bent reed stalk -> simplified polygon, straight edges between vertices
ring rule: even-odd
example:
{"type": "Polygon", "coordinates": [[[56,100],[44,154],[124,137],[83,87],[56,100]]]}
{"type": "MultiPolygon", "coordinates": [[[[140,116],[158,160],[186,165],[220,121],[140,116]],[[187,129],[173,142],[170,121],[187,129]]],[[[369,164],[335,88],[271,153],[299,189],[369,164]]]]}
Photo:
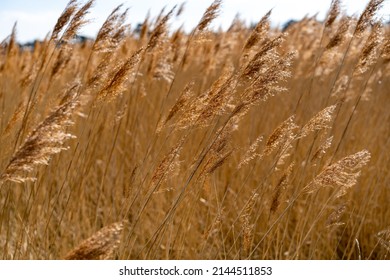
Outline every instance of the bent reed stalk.
{"type": "Polygon", "coordinates": [[[213,1],[191,32],[171,29],[170,24],[184,15],[183,6],[161,11],[157,19],[148,15],[139,30],[126,23],[131,11],[120,5],[109,14],[95,38],[81,43],[73,39],[89,21],[88,16],[93,10],[94,0],[82,2],[71,0],[46,39],[29,49],[17,44],[17,25],[0,46],[0,106],[1,110],[0,141],[0,241],[4,259],[388,259],[390,244],[388,229],[390,172],[389,167],[390,110],[387,90],[390,86],[390,26],[378,20],[384,0],[371,0],[359,17],[347,17],[342,10],[342,1],[333,0],[324,23],[310,16],[291,24],[283,31],[270,25],[271,10],[250,28],[238,16],[227,30],[213,30],[213,21],[223,9],[223,1],[213,1]]]}

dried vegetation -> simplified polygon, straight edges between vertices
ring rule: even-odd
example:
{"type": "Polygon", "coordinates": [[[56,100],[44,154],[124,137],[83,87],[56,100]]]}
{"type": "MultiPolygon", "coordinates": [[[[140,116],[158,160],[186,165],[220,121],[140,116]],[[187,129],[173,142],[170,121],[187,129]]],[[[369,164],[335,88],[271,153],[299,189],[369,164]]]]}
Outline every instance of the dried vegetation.
{"type": "Polygon", "coordinates": [[[389,27],[375,18],[384,0],[371,0],[360,17],[354,18],[343,14],[340,1],[334,0],[324,24],[309,16],[289,26],[284,32],[270,27],[270,11],[251,30],[237,17],[227,31],[211,31],[210,25],[221,11],[221,1],[213,1],[193,31],[170,30],[170,25],[181,12],[184,6],[163,12],[155,19],[148,17],[137,32],[126,24],[127,10],[119,5],[108,17],[94,41],[77,43],[72,39],[86,23],[94,0],[83,3],[71,0],[59,18],[50,36],[30,49],[22,49],[17,45],[16,26],[0,46],[0,100],[1,106],[0,143],[0,259],[358,259],[389,259],[390,143],[390,109],[389,105],[390,71],[389,27]]]}

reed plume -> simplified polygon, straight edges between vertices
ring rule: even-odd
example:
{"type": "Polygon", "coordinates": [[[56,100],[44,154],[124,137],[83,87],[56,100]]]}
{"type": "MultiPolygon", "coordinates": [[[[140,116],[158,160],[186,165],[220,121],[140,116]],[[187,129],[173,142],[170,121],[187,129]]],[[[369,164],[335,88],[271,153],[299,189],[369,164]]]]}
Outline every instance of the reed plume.
{"type": "Polygon", "coordinates": [[[340,221],[347,208],[348,207],[344,204],[339,206],[329,215],[329,216],[326,223],[328,228],[331,227],[335,227],[339,226],[344,225],[344,223],[340,221]]]}
{"type": "MultiPolygon", "coordinates": [[[[259,67],[261,68],[254,72],[258,73],[253,78],[253,80],[243,93],[241,97],[244,103],[254,105],[264,101],[280,92],[286,91],[286,88],[278,85],[282,82],[287,80],[291,75],[291,67],[292,61],[296,54],[295,52],[289,52],[283,57],[278,57],[273,60],[269,58],[266,59],[266,63],[264,67],[259,67]]],[[[255,69],[248,69],[249,70],[248,77],[252,76],[249,73],[255,69]]],[[[259,66],[257,65],[253,67],[256,69],[259,66]]]]}
{"type": "Polygon", "coordinates": [[[76,35],[80,28],[87,24],[90,21],[84,18],[89,12],[95,1],[96,0],[89,0],[76,12],[75,13],[68,26],[61,38],[61,43],[66,43],[70,41],[76,35]]]}
{"type": "Polygon", "coordinates": [[[221,5],[222,1],[220,0],[215,0],[206,10],[197,26],[196,25],[195,31],[200,33],[206,29],[209,25],[218,15],[221,5]]]}
{"type": "Polygon", "coordinates": [[[376,234],[376,238],[378,239],[380,245],[384,248],[389,252],[390,252],[390,227],[389,227],[385,229],[380,231],[376,234]]]}
{"type": "Polygon", "coordinates": [[[383,55],[381,55],[385,62],[386,63],[388,63],[390,60],[390,38],[388,35],[383,45],[382,54],[383,55]]]}
{"type": "Polygon", "coordinates": [[[354,75],[360,75],[365,73],[371,65],[375,64],[381,48],[383,40],[383,29],[381,23],[376,23],[372,28],[372,30],[364,46],[360,56],[357,64],[354,70],[354,75]]]}
{"type": "Polygon", "coordinates": [[[147,45],[145,51],[148,52],[152,51],[159,43],[160,45],[160,40],[164,35],[167,31],[167,25],[169,20],[172,16],[176,6],[174,6],[167,15],[166,15],[159,21],[157,25],[153,30],[151,34],[147,45]]]}
{"type": "Polygon", "coordinates": [[[262,17],[262,18],[257,24],[248,38],[243,48],[244,53],[245,53],[251,50],[253,46],[255,46],[260,40],[264,40],[269,29],[269,18],[271,14],[271,10],[266,14],[262,17]]]}
{"type": "Polygon", "coordinates": [[[204,127],[208,126],[213,118],[224,114],[229,111],[233,97],[235,86],[236,88],[237,78],[232,69],[229,67],[223,71],[220,76],[207,91],[199,96],[192,98],[191,102],[186,102],[185,107],[181,110],[183,113],[177,121],[175,122],[174,127],[178,129],[185,129],[191,126],[195,127],[199,126],[204,127]]]}
{"type": "Polygon", "coordinates": [[[68,26],[64,32],[60,39],[62,43],[68,43],[77,33],[80,29],[82,27],[87,24],[90,20],[85,19],[86,16],[90,11],[95,1],[96,0],[90,0],[86,3],[76,12],[75,13],[73,17],[70,21],[68,26]]]}
{"type": "Polygon", "coordinates": [[[134,70],[138,64],[141,58],[141,55],[145,49],[141,48],[125,61],[116,69],[112,71],[102,88],[99,92],[97,96],[97,101],[111,101],[121,94],[125,89],[125,84],[126,82],[132,74],[132,70],[134,70]]]}
{"type": "Polygon", "coordinates": [[[259,136],[250,146],[243,157],[238,166],[238,170],[239,169],[245,165],[249,164],[249,162],[258,157],[262,158],[262,154],[256,152],[261,141],[262,143],[263,139],[263,136],[259,136]]]}
{"type": "Polygon", "coordinates": [[[80,84],[76,84],[68,89],[58,108],[50,114],[33,130],[24,143],[14,154],[0,177],[0,182],[9,181],[19,182],[34,181],[35,177],[29,177],[26,175],[22,175],[19,173],[33,171],[36,166],[43,165],[48,165],[51,157],[56,154],[68,148],[63,145],[67,140],[75,137],[71,134],[66,132],[66,128],[73,124],[72,118],[75,110],[78,104],[77,90],[80,84]]]}
{"type": "Polygon", "coordinates": [[[330,39],[328,43],[325,47],[325,52],[327,52],[334,49],[339,46],[346,40],[350,26],[352,20],[348,17],[343,17],[340,22],[338,28],[336,32],[330,39]]]}
{"type": "Polygon", "coordinates": [[[251,225],[250,220],[253,210],[259,196],[259,194],[254,192],[249,199],[246,204],[239,217],[241,221],[242,225],[243,247],[244,253],[247,254],[249,253],[252,245],[253,237],[253,233],[254,225],[251,225]]]}
{"type": "Polygon", "coordinates": [[[143,24],[131,29],[127,23],[128,9],[121,5],[110,11],[94,41],[80,42],[75,36],[87,21],[93,2],[71,0],[46,39],[31,46],[18,46],[16,28],[0,45],[0,205],[0,228],[1,258],[6,259],[243,259],[351,259],[358,256],[355,244],[359,244],[358,253],[368,259],[388,258],[389,241],[386,222],[389,178],[388,161],[390,111],[388,101],[390,54],[388,25],[377,23],[376,13],[382,1],[372,1],[360,18],[341,14],[341,1],[333,0],[326,18],[322,23],[314,16],[288,25],[286,34],[277,27],[270,28],[271,12],[266,13],[254,27],[237,16],[228,30],[220,29],[211,31],[210,26],[222,6],[222,1],[214,1],[192,32],[184,32],[184,27],[173,30],[171,24],[182,8],[162,11],[154,20],[149,13],[143,24]],[[355,103],[347,102],[350,96],[359,97],[355,103]],[[131,227],[125,226],[124,216],[131,222],[131,227]],[[363,102],[367,93],[372,92],[369,100],[363,102]],[[336,160],[338,154],[350,155],[336,160]],[[75,77],[81,81],[74,86],[75,77]]]}
{"type": "Polygon", "coordinates": [[[107,18],[100,29],[97,35],[91,51],[98,52],[111,52],[117,47],[119,43],[125,36],[126,31],[129,26],[124,24],[127,17],[128,9],[121,13],[120,12],[121,7],[122,9],[123,3],[115,8],[107,18]]]}
{"type": "Polygon", "coordinates": [[[3,132],[3,136],[4,135],[10,134],[11,130],[17,121],[21,119],[23,114],[26,109],[26,105],[21,102],[17,107],[7,124],[3,132]]]}
{"type": "Polygon", "coordinates": [[[176,101],[174,105],[173,105],[164,121],[163,125],[165,125],[177,114],[183,113],[184,109],[188,106],[188,103],[192,96],[193,96],[193,92],[194,82],[191,82],[186,85],[181,93],[179,98],[176,101]]]}
{"type": "Polygon", "coordinates": [[[279,180],[279,181],[275,188],[274,188],[271,202],[270,211],[269,209],[270,213],[271,214],[275,213],[278,209],[280,205],[281,195],[282,197],[282,192],[287,188],[290,183],[289,180],[295,163],[291,163],[282,176],[279,180]]]}
{"type": "Polygon", "coordinates": [[[323,156],[330,147],[332,143],[333,139],[333,136],[329,136],[325,141],[324,140],[314,153],[311,159],[311,161],[314,161],[322,158],[323,156]]]}
{"type": "Polygon", "coordinates": [[[205,176],[213,173],[226,162],[228,158],[233,154],[234,148],[231,146],[232,134],[235,129],[237,129],[237,125],[238,119],[234,117],[232,117],[225,126],[220,128],[216,133],[216,139],[212,144],[206,156],[205,163],[200,173],[201,178],[205,176]]]}
{"type": "Polygon", "coordinates": [[[76,11],[78,7],[78,4],[76,0],[70,0],[63,12],[58,19],[53,30],[50,40],[57,41],[59,36],[59,35],[63,29],[69,22],[71,18],[76,11]]]}
{"type": "Polygon", "coordinates": [[[336,105],[332,105],[328,107],[327,107],[318,113],[311,119],[309,121],[301,130],[297,135],[297,139],[304,137],[317,130],[327,129],[330,128],[329,123],[332,121],[334,112],[336,108],[336,105]]]}
{"type": "Polygon", "coordinates": [[[183,146],[184,139],[181,139],[176,146],[171,149],[164,157],[155,169],[152,176],[151,181],[151,185],[154,189],[163,182],[168,179],[168,173],[171,176],[178,172],[180,167],[179,156],[183,146]]]}
{"type": "Polygon", "coordinates": [[[366,30],[370,24],[373,24],[374,17],[376,13],[381,7],[384,1],[385,0],[370,0],[365,9],[359,18],[355,28],[355,34],[353,34],[357,37],[361,37],[362,35],[366,30]]]}
{"type": "Polygon", "coordinates": [[[332,25],[335,21],[340,13],[340,0],[332,0],[331,6],[329,11],[328,14],[327,18],[325,22],[325,28],[328,28],[332,26],[332,25]]]}
{"type": "Polygon", "coordinates": [[[367,150],[363,150],[352,155],[346,157],[342,159],[337,162],[326,167],[322,170],[320,174],[315,177],[302,191],[310,193],[317,191],[320,187],[326,187],[337,188],[336,197],[344,196],[348,190],[357,183],[357,180],[361,173],[360,169],[368,163],[371,156],[367,150]]]}
{"type": "Polygon", "coordinates": [[[126,224],[126,221],[122,221],[120,222],[114,223],[103,228],[84,241],[79,245],[67,254],[64,258],[66,260],[86,260],[113,259],[115,256],[115,252],[120,244],[120,240],[122,232],[126,224]]]}
{"type": "Polygon", "coordinates": [[[282,147],[283,145],[292,140],[296,138],[295,130],[299,127],[295,124],[294,120],[295,116],[290,116],[290,117],[278,126],[272,133],[269,137],[265,145],[265,147],[262,153],[262,155],[268,155],[272,153],[274,151],[282,147]]]}

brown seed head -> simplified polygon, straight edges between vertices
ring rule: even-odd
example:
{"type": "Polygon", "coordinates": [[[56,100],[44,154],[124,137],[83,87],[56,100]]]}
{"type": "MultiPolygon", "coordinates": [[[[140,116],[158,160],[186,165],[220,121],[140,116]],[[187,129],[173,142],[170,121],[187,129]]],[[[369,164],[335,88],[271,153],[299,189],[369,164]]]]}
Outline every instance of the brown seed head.
{"type": "Polygon", "coordinates": [[[329,128],[329,123],[332,121],[334,112],[336,108],[336,104],[331,106],[327,107],[318,113],[311,119],[309,121],[301,130],[297,135],[297,139],[300,138],[305,137],[310,133],[315,131],[329,128]]]}
{"type": "Polygon", "coordinates": [[[336,32],[331,38],[325,48],[326,52],[327,51],[331,50],[341,45],[345,40],[347,36],[346,36],[350,26],[351,20],[349,17],[343,17],[340,22],[339,26],[336,32]]]}
{"type": "Polygon", "coordinates": [[[97,232],[89,238],[85,240],[78,246],[70,252],[63,258],[66,260],[92,260],[111,259],[114,257],[115,251],[120,245],[120,240],[123,229],[127,221],[122,221],[110,225],[103,228],[97,232]]]}
{"type": "Polygon", "coordinates": [[[152,50],[159,44],[160,40],[167,31],[167,24],[173,13],[176,6],[174,6],[169,13],[162,18],[152,32],[148,43],[146,49],[146,51],[150,51],[152,50]]]}
{"type": "Polygon", "coordinates": [[[372,25],[373,19],[376,13],[381,7],[384,1],[385,0],[370,0],[370,1],[365,9],[359,18],[359,19],[356,26],[355,32],[355,36],[360,37],[364,32],[371,23],[372,25]]]}
{"type": "Polygon", "coordinates": [[[78,7],[77,1],[75,0],[71,0],[67,5],[65,9],[61,15],[58,19],[56,24],[53,30],[50,40],[54,40],[54,41],[58,39],[59,34],[61,31],[67,24],[72,16],[75,12],[78,7]]]}
{"type": "Polygon", "coordinates": [[[355,185],[360,174],[360,169],[367,164],[371,156],[369,152],[365,150],[363,150],[352,155],[348,156],[333,164],[324,168],[319,175],[316,176],[304,189],[305,192],[310,193],[316,191],[322,187],[330,187],[338,189],[336,197],[340,197],[346,193],[348,189],[355,185]]]}
{"type": "Polygon", "coordinates": [[[21,147],[15,152],[7,166],[0,177],[0,183],[6,181],[23,182],[36,179],[25,175],[18,175],[22,172],[32,172],[37,165],[48,165],[50,158],[55,154],[67,149],[64,145],[65,141],[75,137],[71,134],[66,132],[66,128],[74,123],[71,119],[78,104],[78,99],[77,92],[80,85],[76,84],[69,89],[62,100],[59,107],[44,119],[32,132],[21,147]]]}
{"type": "Polygon", "coordinates": [[[331,27],[331,26],[337,18],[340,12],[340,0],[333,0],[331,4],[331,7],[329,11],[327,19],[325,23],[325,27],[327,28],[331,27]]]}
{"type": "Polygon", "coordinates": [[[280,205],[280,198],[284,189],[286,189],[289,184],[290,177],[295,163],[291,163],[289,167],[286,170],[283,175],[280,179],[273,192],[273,195],[270,208],[270,212],[271,214],[276,212],[280,205]]]}
{"type": "Polygon", "coordinates": [[[61,39],[62,42],[66,43],[75,36],[80,29],[82,27],[87,24],[90,21],[84,18],[89,12],[95,1],[96,0],[90,0],[85,4],[76,12],[74,16],[70,22],[61,39]]]}
{"type": "Polygon", "coordinates": [[[360,56],[357,64],[354,70],[354,75],[360,75],[364,73],[368,70],[371,65],[375,64],[382,45],[383,37],[383,31],[382,26],[379,22],[374,25],[370,34],[364,46],[360,56]]]}
{"type": "Polygon", "coordinates": [[[271,9],[267,14],[263,16],[256,26],[247,40],[243,48],[244,52],[248,51],[262,39],[264,38],[265,40],[265,36],[269,29],[269,18],[271,14],[271,9]]]}
{"type": "Polygon", "coordinates": [[[120,5],[114,9],[103,24],[98,33],[95,41],[93,47],[93,51],[98,52],[109,52],[116,48],[123,37],[127,26],[123,24],[126,20],[128,9],[121,13],[120,14],[120,10],[123,5],[120,5]]]}
{"type": "Polygon", "coordinates": [[[203,15],[200,21],[196,27],[195,30],[201,32],[205,30],[209,25],[218,15],[222,0],[215,0],[207,9],[203,15]]]}
{"type": "Polygon", "coordinates": [[[124,89],[125,83],[131,75],[133,70],[139,62],[141,57],[141,53],[143,52],[143,47],[137,51],[129,58],[121,64],[119,68],[114,70],[112,74],[108,76],[108,81],[107,79],[106,84],[100,91],[97,97],[98,101],[102,101],[105,100],[109,101],[113,100],[116,96],[120,95],[124,89]]]}

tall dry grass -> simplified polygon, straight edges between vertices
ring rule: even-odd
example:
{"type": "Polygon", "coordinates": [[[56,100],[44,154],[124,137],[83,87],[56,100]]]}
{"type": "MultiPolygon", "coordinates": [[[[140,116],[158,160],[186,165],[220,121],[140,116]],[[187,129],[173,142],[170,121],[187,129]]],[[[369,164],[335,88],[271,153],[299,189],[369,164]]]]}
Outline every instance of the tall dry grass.
{"type": "Polygon", "coordinates": [[[390,114],[389,102],[390,74],[389,26],[377,20],[376,15],[383,1],[372,0],[359,18],[343,15],[340,0],[333,1],[324,24],[308,16],[283,31],[270,28],[269,11],[252,30],[237,17],[227,31],[211,31],[210,26],[221,10],[221,1],[213,1],[191,33],[170,29],[170,23],[181,14],[182,6],[160,14],[156,19],[147,17],[139,34],[126,24],[127,10],[118,5],[108,17],[94,41],[76,43],[72,40],[88,19],[94,0],[83,3],[71,0],[60,17],[50,36],[30,49],[22,49],[17,44],[17,26],[3,42],[0,51],[0,91],[1,113],[0,136],[0,251],[2,259],[325,259],[388,259],[390,244],[389,180],[390,114]]]}

